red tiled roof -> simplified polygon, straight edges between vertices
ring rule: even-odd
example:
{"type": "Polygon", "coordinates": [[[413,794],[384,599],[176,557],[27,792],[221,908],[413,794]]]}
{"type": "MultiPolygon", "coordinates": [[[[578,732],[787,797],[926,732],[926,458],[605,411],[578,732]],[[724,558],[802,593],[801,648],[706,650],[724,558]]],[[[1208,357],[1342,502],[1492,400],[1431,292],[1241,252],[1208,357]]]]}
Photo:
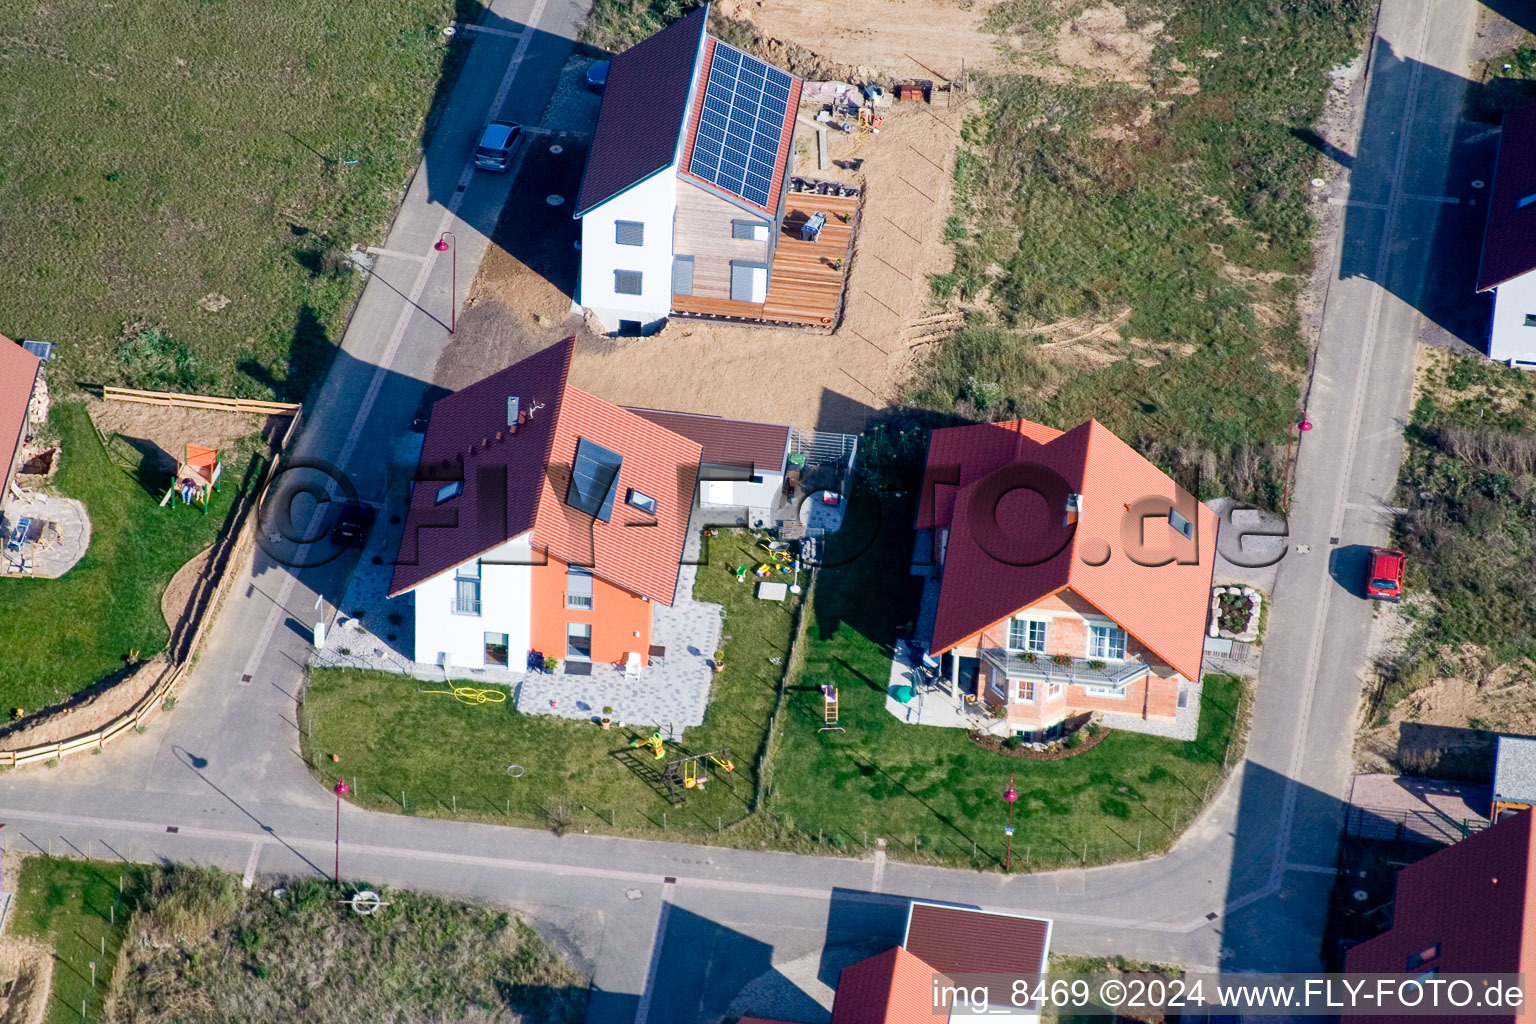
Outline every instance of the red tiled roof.
{"type": "Polygon", "coordinates": [[[594,574],[633,593],[672,604],[696,481],[701,448],[690,440],[568,385],[567,379],[575,341],[570,338],[437,402],[433,408],[390,590],[395,596],[529,532],[533,546],[567,563],[591,566],[594,574]],[[597,521],[564,503],[578,439],[584,438],[623,456],[610,522],[597,521]],[[631,487],[657,500],[655,519],[624,503],[631,487]],[[506,426],[507,398],[515,395],[528,418],[514,433],[506,426]],[[440,504],[436,500],[441,485],[430,478],[463,479],[462,493],[440,504]]]}
{"type": "Polygon", "coordinates": [[[1477,287],[1479,291],[1491,289],[1511,279],[1536,269],[1536,201],[1520,205],[1523,200],[1536,196],[1536,104],[1510,112],[1504,118],[1492,191],[1490,195],[1485,236],[1477,287]]]}
{"type": "Polygon", "coordinates": [[[788,446],[790,430],[789,426],[731,419],[715,416],[627,407],[627,410],[700,444],[702,449],[702,462],[719,466],[748,466],[774,473],[782,472],[788,446]]]}
{"type": "Polygon", "coordinates": [[[804,82],[799,76],[791,76],[790,91],[774,166],[774,176],[770,186],[767,206],[761,206],[735,193],[720,188],[702,178],[688,172],[702,114],[710,67],[717,45],[727,45],[709,37],[706,42],[678,166],[680,175],[708,190],[726,196],[734,203],[775,216],[788,172],[795,123],[804,82]]]}
{"type": "MultiPolygon", "coordinates": [[[[1127,631],[1164,662],[1190,679],[1198,677],[1213,573],[1217,517],[1100,423],[1090,420],[1065,433],[1027,421],[945,428],[932,432],[916,526],[920,529],[950,528],[931,649],[938,654],[1052,594],[1069,588],[1127,631]],[[1122,530],[1132,503],[1156,495],[1196,521],[1197,557],[1194,564],[1141,565],[1129,559],[1122,530]],[[1083,495],[1083,509],[1075,529],[1065,526],[1066,497],[1072,493],[1083,495]],[[994,476],[1003,467],[1015,467],[1020,479],[1000,485],[1013,474],[994,476]]],[[[1174,556],[1182,539],[1164,525],[1166,544],[1157,535],[1158,519],[1146,519],[1143,561],[1158,553],[1174,556]]]]}
{"type": "Polygon", "coordinates": [[[29,406],[41,363],[39,359],[5,336],[0,335],[0,502],[9,485],[11,474],[20,445],[25,436],[29,406]]]}
{"type": "Polygon", "coordinates": [[[832,1015],[832,1024],[932,1024],[940,1018],[934,1015],[933,977],[935,972],[932,967],[902,947],[895,947],[842,969],[837,986],[832,1015]]]}
{"type": "Polygon", "coordinates": [[[612,58],[597,122],[575,208],[577,217],[670,165],[677,153],[679,140],[687,116],[694,71],[707,20],[707,5],[612,58]]]}
{"type": "Polygon", "coordinates": [[[1051,925],[1048,920],[919,902],[911,904],[904,947],[934,970],[951,977],[967,974],[1013,975],[1045,971],[1051,925]]]}
{"type": "MultiPolygon", "coordinates": [[[[1346,972],[1417,974],[1433,966],[1442,975],[1464,972],[1533,974],[1536,968],[1536,889],[1533,885],[1533,862],[1536,858],[1536,818],[1528,811],[1519,813],[1401,870],[1397,875],[1392,929],[1347,951],[1346,972]],[[1409,969],[1408,956],[1428,952],[1438,943],[1438,956],[1409,969]]],[[[1518,1020],[1512,1013],[1506,1017],[1481,1019],[1518,1020]]],[[[1414,1020],[1439,1020],[1443,1018],[1421,1017],[1414,1020]]]]}

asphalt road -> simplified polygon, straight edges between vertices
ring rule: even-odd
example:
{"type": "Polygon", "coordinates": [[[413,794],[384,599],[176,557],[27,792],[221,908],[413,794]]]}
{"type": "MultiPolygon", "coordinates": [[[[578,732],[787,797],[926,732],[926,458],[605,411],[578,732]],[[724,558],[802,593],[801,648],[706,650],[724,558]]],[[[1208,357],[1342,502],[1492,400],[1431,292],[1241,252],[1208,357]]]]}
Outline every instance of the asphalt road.
{"type": "MultiPolygon", "coordinates": [[[[1392,0],[1381,14],[1360,143],[1336,199],[1349,203],[1335,255],[1339,271],[1328,296],[1308,416],[1316,426],[1300,444],[1289,553],[1280,566],[1246,762],[1170,855],[1150,862],[1009,878],[963,871],[539,832],[342,810],[344,875],[502,902],[528,912],[594,972],[593,1022],[712,1020],[745,990],[786,1015],[813,1019],[815,1004],[801,992],[828,984],[842,963],[893,934],[904,896],[937,898],[1052,916],[1055,949],[1248,969],[1305,969],[1316,964],[1348,776],[1351,733],[1371,612],[1352,573],[1360,548],[1386,539],[1379,507],[1397,475],[1427,246],[1439,205],[1418,197],[1444,194],[1477,7],[1448,0],[1392,0]]],[[[294,707],[317,597],[339,595],[348,566],[342,561],[294,573],[259,551],[227,601],[180,704],[142,736],[51,772],[25,771],[0,780],[0,814],[10,846],[140,860],[173,858],[259,875],[332,870],[335,800],[312,780],[299,756],[294,707]]],[[[460,289],[471,279],[512,176],[474,175],[466,163],[476,130],[492,110],[529,119],[545,103],[582,12],[580,0],[499,0],[471,55],[387,244],[360,304],[323,391],[310,405],[296,453],[344,467],[364,499],[381,495],[388,456],[419,406],[446,333],[440,321],[450,302],[449,264],[430,248],[443,229],[457,233],[460,289]]]]}

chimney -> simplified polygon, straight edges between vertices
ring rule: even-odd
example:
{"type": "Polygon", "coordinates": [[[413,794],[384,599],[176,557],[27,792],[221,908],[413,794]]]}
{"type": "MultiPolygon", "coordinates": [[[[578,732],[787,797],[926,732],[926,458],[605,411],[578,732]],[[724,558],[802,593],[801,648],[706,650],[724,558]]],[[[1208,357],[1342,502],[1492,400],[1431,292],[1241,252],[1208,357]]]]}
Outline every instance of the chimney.
{"type": "Polygon", "coordinates": [[[1083,494],[1069,494],[1066,501],[1064,526],[1071,526],[1077,524],[1082,511],[1083,503],[1083,494]]]}

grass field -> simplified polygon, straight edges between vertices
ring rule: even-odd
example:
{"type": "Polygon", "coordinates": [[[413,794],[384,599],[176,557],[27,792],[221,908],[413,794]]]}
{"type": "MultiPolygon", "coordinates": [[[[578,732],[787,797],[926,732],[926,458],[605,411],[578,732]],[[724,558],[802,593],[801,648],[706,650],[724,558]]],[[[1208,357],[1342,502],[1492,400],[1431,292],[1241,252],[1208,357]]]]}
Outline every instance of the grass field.
{"type": "MultiPolygon", "coordinates": [[[[1093,415],[1189,484],[1198,472],[1202,494],[1228,493],[1273,503],[1279,488],[1278,458],[1294,413],[1305,353],[1294,302],[1312,261],[1313,222],[1304,185],[1321,158],[1301,136],[1320,111],[1327,71],[1356,57],[1371,6],[1360,0],[1321,0],[1283,5],[1261,0],[1220,0],[1156,8],[1128,5],[1132,29],[1147,21],[1165,22],[1146,70],[1146,88],[1130,84],[1055,84],[1030,76],[1001,76],[984,85],[984,112],[968,123],[956,170],[959,208],[947,232],[956,254],[954,273],[933,280],[936,294],[958,297],[970,324],[936,352],[909,393],[920,404],[982,420],[1024,416],[1067,428],[1093,415]],[[1063,337],[1127,316],[1106,341],[1068,344],[1063,337]],[[1047,337],[1036,328],[1075,319],[1083,325],[1047,337]]],[[[1023,29],[1046,32],[1087,3],[1047,4],[1026,0],[998,8],[1023,29]]]]}
{"type": "Polygon", "coordinates": [[[1004,793],[1012,774],[1020,797],[1015,806],[1014,864],[1033,868],[1124,860],[1164,848],[1187,826],[1221,776],[1242,715],[1243,683],[1228,677],[1206,677],[1198,738],[1188,744],[1118,730],[1081,756],[1048,762],[1006,756],[974,745],[963,730],[904,724],[886,711],[885,700],[893,642],[916,611],[917,588],[904,563],[910,555],[912,504],[905,497],[885,499],[877,524],[869,512],[874,499],[850,503],[850,516],[829,552],[833,561],[861,548],[873,537],[873,547],[843,567],[822,569],[813,592],[803,671],[795,678],[774,757],[769,808],[780,821],[805,835],[817,835],[834,848],[864,849],[876,837],[886,837],[895,855],[993,867],[1004,862],[1004,793]],[[822,681],[839,684],[843,733],[820,733],[822,681]]]}
{"type": "Polygon", "coordinates": [[[609,831],[689,830],[713,834],[747,818],[752,808],[758,756],[775,702],[795,604],[757,601],[749,584],[737,584],[730,568],[749,559],[756,540],[749,534],[724,531],[710,542],[709,565],[700,570],[695,596],[725,606],[724,671],[715,676],[705,724],[684,731],[681,743],[668,745],[669,752],[699,753],[729,746],[734,772],[713,771],[706,792],[689,794],[686,806],[672,806],[651,784],[656,765],[649,751],[629,749],[630,736],[649,735],[652,723],[628,723],[629,729],[600,730],[597,725],[548,716],[517,714],[510,703],[468,706],[448,696],[417,693],[435,687],[401,676],[347,670],[314,672],[304,699],[305,753],[323,779],[335,777],[330,754],[341,755],[340,768],[359,784],[352,800],[364,806],[427,816],[457,816],[549,828],[603,828],[609,831]],[[510,779],[507,765],[521,764],[524,776],[510,779]]]}
{"type": "Polygon", "coordinates": [[[233,506],[261,468],[253,443],[222,455],[226,469],[207,516],[187,507],[161,508],[157,505],[169,481],[150,476],[141,483],[139,453],[123,445],[118,462],[104,450],[83,403],[66,402],[55,405],[47,429],[60,440],[63,454],[54,484],[61,493],[84,502],[92,523],[92,539],[85,557],[63,577],[51,580],[12,577],[0,580],[0,616],[8,638],[25,638],[25,642],[8,642],[0,659],[0,708],[35,710],[65,698],[121,668],[132,651],[145,660],[161,650],[170,638],[160,604],[167,582],[182,565],[212,543],[228,522],[233,506]]]}
{"type": "Polygon", "coordinates": [[[0,157],[0,234],[8,246],[0,280],[0,333],[59,342],[50,379],[170,384],[181,389],[300,400],[323,368],[357,284],[338,257],[353,241],[377,241],[420,154],[422,132],[440,75],[455,68],[440,31],[454,14],[454,0],[379,0],[364,5],[292,0],[247,4],[202,0],[156,0],[107,6],[85,0],[60,0],[42,16],[34,6],[0,4],[0,117],[7,143],[0,157]],[[117,359],[126,323],[163,328],[176,358],[168,381],[151,366],[117,359]]]}
{"type": "Polygon", "coordinates": [[[110,993],[113,1020],[155,1024],[198,1021],[368,1022],[391,1020],[535,1020],[552,1024],[575,1024],[585,1012],[586,984],[526,922],[500,911],[399,890],[383,890],[384,906],[372,916],[361,916],[340,905],[335,887],[315,880],[295,881],[281,898],[267,890],[245,891],[236,877],[211,869],[122,867],[116,864],[31,857],[24,864],[13,927],[17,934],[51,944],[56,954],[48,1016],[49,1024],[80,1024],[83,999],[86,1021],[99,1021],[110,993]],[[91,985],[90,961],[97,963],[96,985],[91,985]]]}
{"type": "Polygon", "coordinates": [[[51,1024],[80,1024],[83,1005],[87,1022],[100,1020],[120,952],[128,935],[129,905],[118,889],[130,891],[140,886],[142,869],[114,863],[86,860],[64,860],[35,856],[24,860],[13,916],[8,926],[11,934],[51,945],[56,956],[46,1019],[51,1024]],[[96,964],[96,985],[92,986],[91,962],[96,964]]]}

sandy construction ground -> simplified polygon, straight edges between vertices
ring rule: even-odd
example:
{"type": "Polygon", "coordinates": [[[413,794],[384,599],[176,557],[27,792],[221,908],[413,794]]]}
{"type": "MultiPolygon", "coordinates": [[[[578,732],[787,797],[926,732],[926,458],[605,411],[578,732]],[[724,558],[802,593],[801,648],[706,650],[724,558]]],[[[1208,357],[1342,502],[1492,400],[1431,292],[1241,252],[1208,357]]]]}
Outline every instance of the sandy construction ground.
{"type": "Polygon", "coordinates": [[[108,436],[119,434],[138,450],[146,454],[156,449],[160,464],[168,472],[173,472],[186,444],[194,444],[222,449],[230,447],[237,441],[258,432],[269,439],[287,428],[288,418],[154,405],[119,401],[103,401],[92,399],[88,404],[91,417],[100,432],[108,436]]]}

